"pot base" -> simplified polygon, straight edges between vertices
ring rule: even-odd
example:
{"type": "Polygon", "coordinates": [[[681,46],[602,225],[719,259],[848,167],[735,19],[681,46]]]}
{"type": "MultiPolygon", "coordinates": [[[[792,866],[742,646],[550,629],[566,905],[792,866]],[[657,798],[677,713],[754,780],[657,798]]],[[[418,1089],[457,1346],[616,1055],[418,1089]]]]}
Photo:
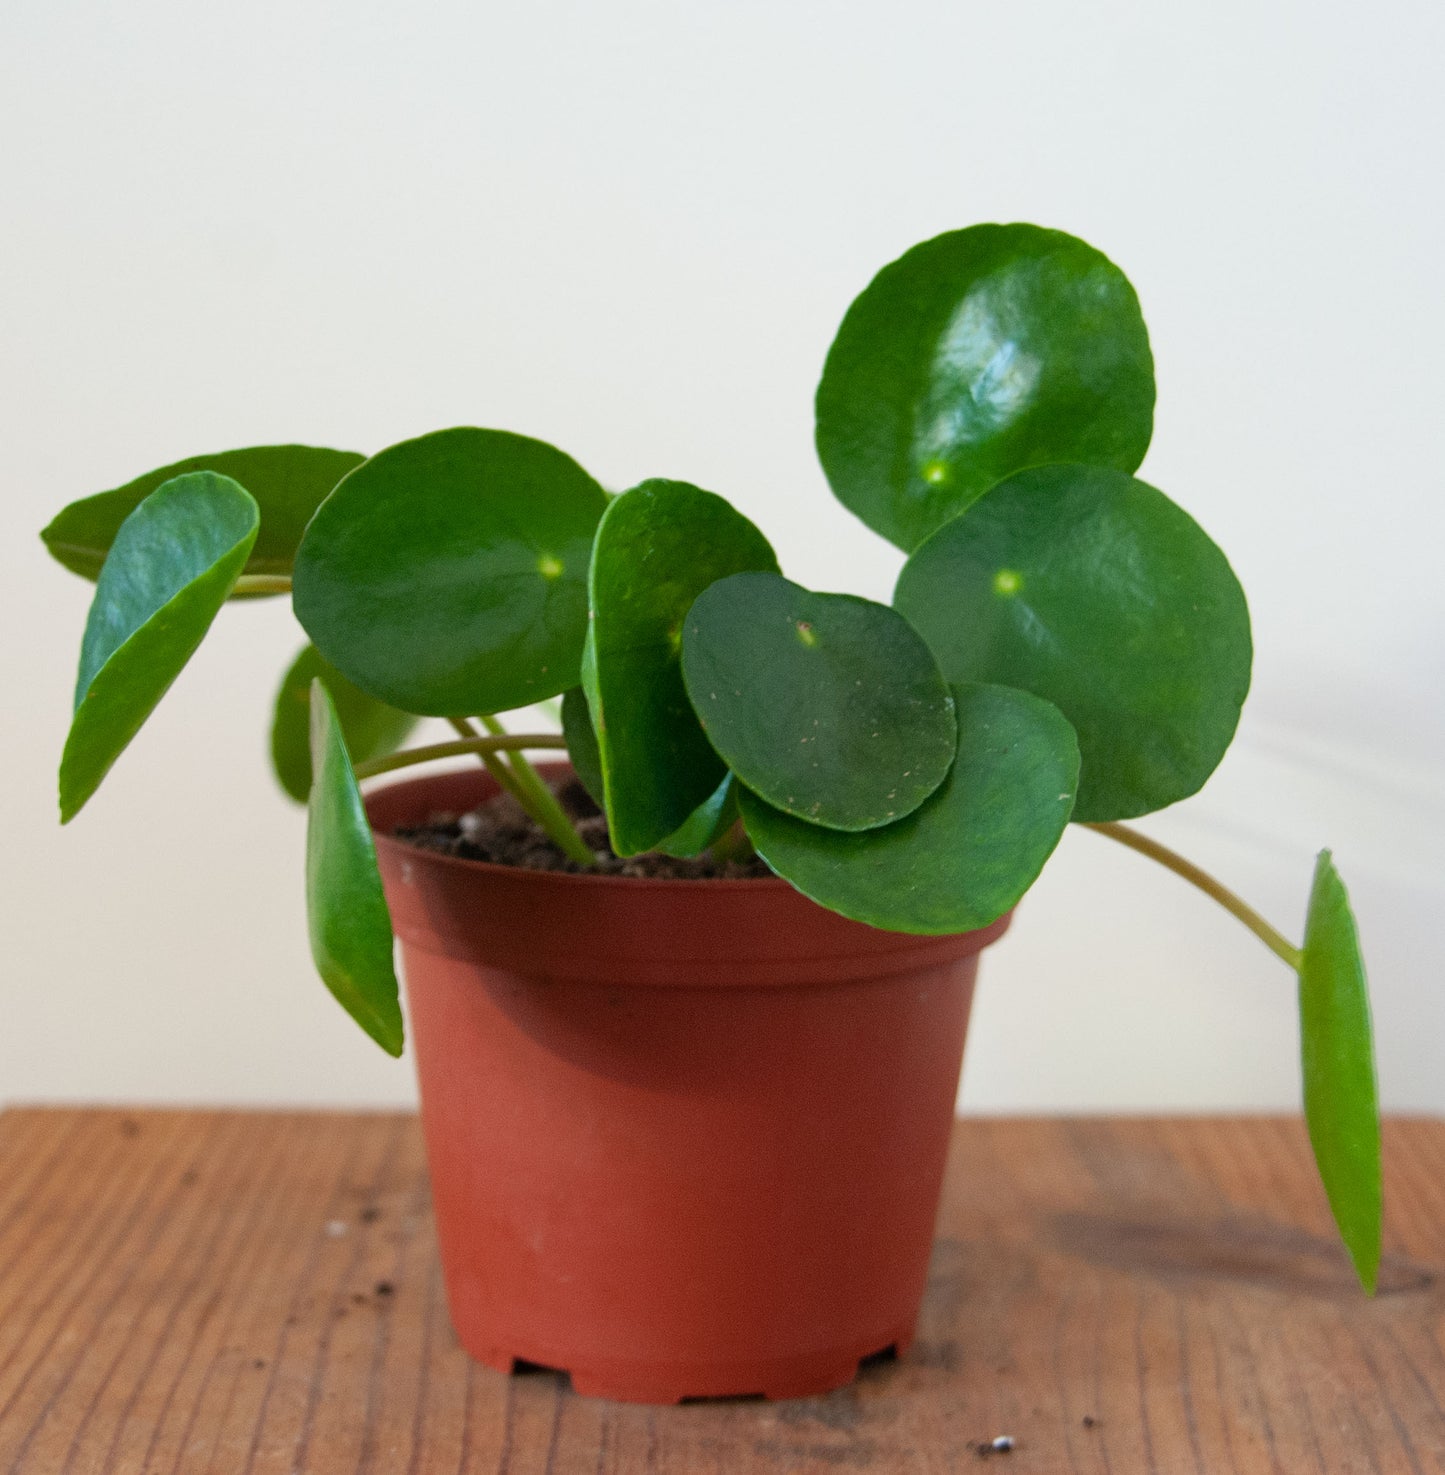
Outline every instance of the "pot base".
{"type": "Polygon", "coordinates": [[[905,1333],[880,1339],[863,1352],[852,1349],[755,1362],[718,1364],[609,1361],[568,1369],[496,1349],[466,1346],[465,1350],[475,1360],[506,1375],[531,1367],[566,1373],[575,1394],[620,1402],[667,1405],[710,1399],[738,1398],[795,1399],[819,1396],[852,1384],[862,1363],[887,1356],[903,1357],[912,1343],[912,1328],[905,1333]]]}

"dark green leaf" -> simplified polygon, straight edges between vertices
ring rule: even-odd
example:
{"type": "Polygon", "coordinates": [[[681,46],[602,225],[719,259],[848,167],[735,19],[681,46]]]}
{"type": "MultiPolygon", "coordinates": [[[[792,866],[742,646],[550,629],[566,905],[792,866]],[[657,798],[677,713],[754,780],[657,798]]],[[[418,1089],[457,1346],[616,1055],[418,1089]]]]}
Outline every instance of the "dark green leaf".
{"type": "Polygon", "coordinates": [[[95,580],[122,522],[154,489],[188,472],[206,470],[230,477],[248,489],[260,508],[260,529],[244,571],[249,574],[288,575],[305,526],[316,508],[346,473],[365,459],[360,454],[315,447],[291,445],[249,448],[193,457],[153,471],[121,487],[69,504],[41,534],[51,554],[70,570],[95,580]]]}
{"type": "Polygon", "coordinates": [[[59,782],[61,819],[67,823],[91,796],[198,647],[243,568],[258,531],[256,502],[231,478],[202,472],[188,474],[160,486],[122,523],[97,583],[82,644],[72,723],[62,758],[59,782]]]}
{"type": "Polygon", "coordinates": [[[1021,687],[1055,703],[1078,731],[1083,767],[1075,818],[1086,822],[1128,818],[1155,810],[1196,792],[1214,770],[1232,739],[1250,680],[1251,638],[1245,597],[1224,555],[1190,517],[1159,491],[1120,472],[1080,466],[1057,466],[1023,471],[994,489],[918,548],[901,573],[894,602],[929,643],[949,681],[986,681],[1021,687]]]}
{"type": "Polygon", "coordinates": [[[380,702],[359,690],[309,645],[301,651],[284,676],[276,698],[269,742],[273,767],[280,784],[291,797],[303,804],[307,801],[312,779],[309,727],[310,686],[313,679],[321,679],[332,699],[353,764],[393,752],[403,744],[418,722],[418,718],[380,702]]]}
{"type": "Polygon", "coordinates": [[[599,749],[585,694],[579,685],[563,695],[561,717],[563,733],[567,743],[568,754],[576,776],[599,809],[603,809],[604,787],[599,749]]]}
{"type": "Polygon", "coordinates": [[[1319,854],[1310,898],[1299,975],[1299,995],[1305,1113],[1314,1154],[1334,1217],[1365,1291],[1374,1292],[1381,1251],[1382,1217],[1381,1143],[1369,1002],[1363,961],[1348,896],[1327,849],[1319,854]]]}
{"type": "Polygon", "coordinates": [[[885,827],[851,835],[826,829],[783,814],[744,789],[740,804],[750,838],[765,861],[803,893],[832,911],[886,930],[946,935],[983,927],[1015,905],[1042,869],[1069,819],[1079,768],[1078,750],[1070,724],[1051,704],[1021,691],[999,686],[959,685],[952,688],[958,724],[958,755],[942,786],[912,814],[885,827]]]}
{"type": "Polygon", "coordinates": [[[777,571],[776,557],[763,535],[723,499],[684,482],[652,480],[613,500],[598,528],[591,561],[589,653],[582,677],[598,737],[612,845],[620,856],[649,851],[674,832],[717,790],[726,770],[693,713],[681,675],[680,656],[683,622],[695,598],[718,579],[747,570],[777,571]]]}
{"type": "Polygon", "coordinates": [[[1150,443],[1155,394],[1151,351],[1136,295],[1124,275],[1094,248],[1064,233],[1018,224],[975,226],[926,241],[883,269],[848,311],[830,351],[817,396],[817,448],[837,497],[871,527],[908,552],[995,483],[1023,467],[1054,462],[1078,462],[1134,471],[1150,443]]]}
{"type": "Polygon", "coordinates": [[[954,757],[956,735],[951,696],[926,645],[896,611],[854,596],[812,593],[772,573],[742,573],[718,581],[697,598],[685,622],[682,664],[688,695],[713,745],[741,781],[778,809],[830,828],[857,831],[888,823],[916,809],[941,783],[954,757]]]}
{"type": "Polygon", "coordinates": [[[404,1039],[398,984],[393,965],[393,932],[377,864],[374,843],[335,707],[321,680],[311,682],[311,753],[315,779],[309,797],[306,867],[306,888],[310,941],[314,962],[326,986],[363,1029],[391,1056],[401,1055],[404,1039]]]}
{"type": "Polygon", "coordinates": [[[391,446],[351,473],[316,513],[298,550],[293,578],[295,611],[319,651],[358,687],[402,710],[445,716],[491,713],[528,705],[577,685],[587,622],[586,579],[593,533],[607,501],[602,489],[569,457],[542,442],[500,431],[459,428],[391,446]]]}

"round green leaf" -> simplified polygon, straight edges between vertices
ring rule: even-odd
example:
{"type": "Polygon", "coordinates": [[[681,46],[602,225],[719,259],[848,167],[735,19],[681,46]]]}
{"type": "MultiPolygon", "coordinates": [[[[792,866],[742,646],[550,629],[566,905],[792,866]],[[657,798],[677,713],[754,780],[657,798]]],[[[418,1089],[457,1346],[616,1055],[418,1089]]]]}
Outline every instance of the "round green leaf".
{"type": "Polygon", "coordinates": [[[1025,470],[991,491],[917,550],[902,571],[893,602],[930,644],[948,680],[996,682],[1029,690],[1057,704],[1077,731],[1084,762],[1075,818],[1086,821],[1121,819],[1151,812],[1196,792],[1217,766],[1233,736],[1250,681],[1251,641],[1246,599],[1224,555],[1192,519],[1161,492],[1120,472],[1078,465],[1025,470]]]}
{"type": "Polygon", "coordinates": [[[314,962],[326,986],[367,1033],[393,1057],[402,1054],[404,1035],[393,957],[393,931],[377,864],[374,843],[335,707],[320,679],[311,684],[311,749],[315,779],[309,794],[306,863],[306,892],[310,941],[314,962]]]}
{"type": "Polygon", "coordinates": [[[683,482],[652,479],[612,500],[596,532],[589,579],[591,622],[583,680],[598,740],[610,834],[617,854],[634,855],[651,849],[674,832],[718,789],[726,771],[690,706],[681,671],[680,656],[683,622],[696,597],[717,580],[747,570],[777,571],[774,551],[755,526],[720,497],[683,482]]]}
{"type": "Polygon", "coordinates": [[[887,607],[854,596],[812,593],[774,573],[741,573],[712,584],[693,604],[684,628],[682,668],[689,698],[713,745],[742,783],[780,810],[831,828],[856,831],[890,823],[917,808],[941,783],[954,757],[956,734],[951,698],[929,649],[903,618],[887,607]]]}
{"type": "Polygon", "coordinates": [[[1309,903],[1304,942],[1298,972],[1305,1116],[1316,1161],[1339,1230],[1364,1289],[1374,1292],[1381,1251],[1382,1217],[1381,1141],[1370,1009],[1364,966],[1349,898],[1327,849],[1319,854],[1309,903]]]}
{"type": "Polygon", "coordinates": [[[118,530],[96,587],[83,638],[72,723],[63,754],[59,778],[61,819],[67,823],[91,796],[196,650],[243,568],[258,532],[258,506],[244,489],[228,477],[198,471],[165,483],[142,502],[118,530]]]}
{"type": "Polygon", "coordinates": [[[303,805],[307,800],[312,782],[309,723],[311,681],[319,678],[330,693],[352,763],[361,763],[397,750],[417,725],[418,717],[398,710],[363,693],[330,665],[312,645],[301,651],[284,676],[275,701],[270,738],[270,750],[274,772],[286,793],[303,805]]]}
{"type": "Polygon", "coordinates": [[[192,457],[146,474],[118,488],[69,504],[41,534],[51,554],[63,565],[86,578],[95,579],[122,523],[147,496],[162,484],[184,474],[204,470],[230,477],[248,489],[260,509],[260,529],[244,571],[249,574],[289,575],[296,549],[311,515],[344,475],[365,459],[359,453],[296,445],[249,448],[192,457]]]}
{"type": "Polygon", "coordinates": [[[830,351],[817,395],[817,447],[836,496],[868,525],[908,552],[998,481],[1023,467],[1065,461],[1136,470],[1150,442],[1155,393],[1151,350],[1135,293],[1124,275],[1099,251],[1062,232],[1019,224],[974,226],[926,241],[883,269],[848,311],[830,351]]]}
{"type": "Polygon", "coordinates": [[[355,685],[401,710],[443,716],[488,713],[524,706],[576,686],[587,623],[586,578],[593,533],[607,501],[602,489],[569,457],[546,443],[500,431],[459,427],[392,446],[353,471],[317,511],[297,552],[294,574],[294,609],[318,650],[355,685]]]}
{"type": "Polygon", "coordinates": [[[1039,873],[1068,823],[1079,770],[1078,750],[1070,724],[1051,704],[1023,692],[1000,686],[960,685],[953,688],[958,727],[958,756],[941,786],[914,813],[885,827],[851,835],[823,828],[786,815],[744,790],[739,801],[749,836],[766,862],[801,892],[828,909],[879,928],[910,933],[949,934],[984,927],[1015,905],[1039,873]]]}

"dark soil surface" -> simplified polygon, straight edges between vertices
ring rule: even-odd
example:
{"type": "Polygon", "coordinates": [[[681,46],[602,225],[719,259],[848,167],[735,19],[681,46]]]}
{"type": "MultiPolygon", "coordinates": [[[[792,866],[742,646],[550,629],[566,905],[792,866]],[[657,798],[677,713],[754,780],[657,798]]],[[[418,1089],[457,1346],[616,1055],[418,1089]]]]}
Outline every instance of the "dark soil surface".
{"type": "Polygon", "coordinates": [[[759,858],[719,863],[709,855],[683,860],[655,852],[624,859],[615,855],[610,846],[606,821],[582,786],[573,779],[558,791],[558,798],[597,857],[597,865],[589,870],[568,858],[509,794],[501,793],[467,814],[434,814],[425,826],[397,828],[395,836],[418,847],[461,858],[546,871],[666,879],[748,879],[768,877],[772,874],[759,858]]]}

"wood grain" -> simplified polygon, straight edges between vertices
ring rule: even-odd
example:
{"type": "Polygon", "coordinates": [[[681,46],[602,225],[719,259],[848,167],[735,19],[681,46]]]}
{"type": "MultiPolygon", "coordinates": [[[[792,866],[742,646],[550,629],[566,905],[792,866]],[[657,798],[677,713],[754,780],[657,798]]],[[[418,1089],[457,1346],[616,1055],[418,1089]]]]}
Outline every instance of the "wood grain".
{"type": "Polygon", "coordinates": [[[957,1127],[930,1288],[915,1350],[904,1362],[869,1366],[850,1390],[784,1405],[739,1400],[654,1410],[574,1398],[561,1377],[541,1371],[508,1378],[468,1363],[449,1330],[430,1221],[419,1129],[409,1116],[23,1110],[0,1114],[0,1475],[293,1475],[617,1475],[693,1471],[778,1475],[961,1471],[988,1460],[1004,1472],[1205,1472],[1209,1475],[1445,1472],[1445,1123],[1398,1120],[1387,1125],[1387,1252],[1378,1299],[1359,1296],[1334,1238],[1300,1125],[1272,1119],[967,1121],[957,1127]],[[980,1454],[980,1443],[1011,1435],[1012,1452],[980,1454]]]}

